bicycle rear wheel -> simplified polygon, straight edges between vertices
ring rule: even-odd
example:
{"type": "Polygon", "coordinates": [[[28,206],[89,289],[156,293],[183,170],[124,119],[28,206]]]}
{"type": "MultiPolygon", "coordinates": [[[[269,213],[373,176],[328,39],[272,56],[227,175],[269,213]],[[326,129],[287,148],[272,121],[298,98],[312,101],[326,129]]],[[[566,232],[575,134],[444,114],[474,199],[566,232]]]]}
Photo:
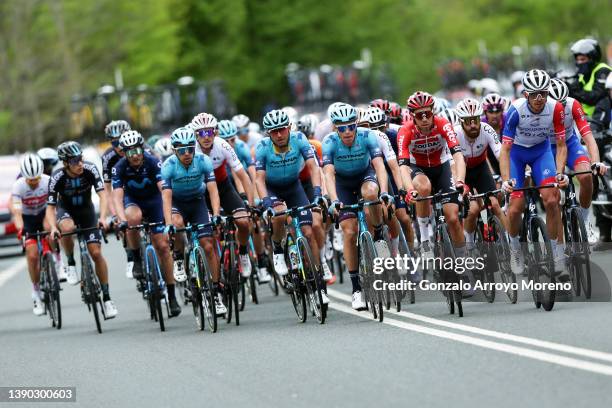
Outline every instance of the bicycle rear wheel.
{"type": "Polygon", "coordinates": [[[584,221],[578,212],[574,207],[570,213],[571,236],[572,245],[570,249],[571,266],[574,272],[577,277],[576,281],[577,287],[577,295],[580,296],[580,289],[581,287],[586,299],[591,299],[591,280],[590,259],[588,238],[584,221]]]}
{"type": "Polygon", "coordinates": [[[365,232],[360,235],[359,256],[359,263],[360,273],[363,283],[363,289],[366,294],[367,300],[372,308],[371,312],[374,319],[380,322],[384,320],[382,297],[378,291],[374,290],[373,285],[375,279],[373,270],[374,260],[377,256],[372,238],[369,232],[365,232]]]}
{"type": "Polygon", "coordinates": [[[197,289],[202,307],[199,311],[203,313],[200,317],[202,321],[206,320],[210,332],[215,333],[217,330],[217,318],[215,306],[215,296],[213,287],[212,276],[205,254],[202,248],[198,246],[194,249],[195,255],[196,268],[194,271],[197,277],[197,282],[199,282],[199,286],[197,289]]]}
{"type": "Polygon", "coordinates": [[[60,286],[56,271],[54,260],[51,253],[47,253],[44,257],[43,262],[43,271],[46,275],[47,295],[48,297],[46,306],[48,311],[52,326],[59,330],[62,325],[62,317],[60,297],[60,286]]]}
{"type": "Polygon", "coordinates": [[[150,281],[151,290],[149,295],[152,303],[151,304],[153,308],[152,311],[155,317],[155,320],[159,322],[161,332],[165,331],[165,324],[163,314],[162,312],[161,299],[163,295],[161,292],[161,287],[159,278],[161,275],[157,257],[153,247],[147,247],[146,251],[146,272],[150,281]]]}
{"type": "Polygon", "coordinates": [[[323,291],[323,281],[318,268],[314,260],[311,249],[307,241],[303,236],[297,239],[298,253],[300,254],[303,268],[303,277],[305,277],[305,285],[307,294],[315,316],[320,324],[324,324],[325,322],[327,311],[327,305],[323,304],[321,291],[323,291]]]}
{"type": "MultiPolygon", "coordinates": [[[[531,218],[529,229],[529,249],[532,254],[534,260],[533,269],[533,274],[534,282],[546,285],[555,283],[554,269],[554,265],[551,242],[546,233],[545,225],[542,219],[538,217],[531,218]]],[[[550,311],[554,307],[555,295],[555,290],[542,288],[536,291],[537,300],[536,307],[539,302],[546,311],[550,311]]]]}

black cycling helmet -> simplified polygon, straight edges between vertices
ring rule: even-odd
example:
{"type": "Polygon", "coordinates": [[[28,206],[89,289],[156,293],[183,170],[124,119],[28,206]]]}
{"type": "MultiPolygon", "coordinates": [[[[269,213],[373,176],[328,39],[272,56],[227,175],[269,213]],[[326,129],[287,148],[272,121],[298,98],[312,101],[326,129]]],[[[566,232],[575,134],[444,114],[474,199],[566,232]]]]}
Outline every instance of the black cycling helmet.
{"type": "Polygon", "coordinates": [[[63,161],[66,161],[71,158],[81,156],[82,154],[82,149],[79,143],[74,141],[67,141],[59,145],[57,150],[59,159],[63,161]]]}

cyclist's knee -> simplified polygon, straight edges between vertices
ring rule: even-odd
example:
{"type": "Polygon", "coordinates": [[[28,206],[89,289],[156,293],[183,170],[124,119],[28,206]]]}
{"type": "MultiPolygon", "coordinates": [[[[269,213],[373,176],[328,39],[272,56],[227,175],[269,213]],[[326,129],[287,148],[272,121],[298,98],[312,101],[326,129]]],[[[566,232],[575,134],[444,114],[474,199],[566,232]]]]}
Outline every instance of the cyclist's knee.
{"type": "Polygon", "coordinates": [[[201,239],[200,243],[205,252],[205,253],[210,254],[214,256],[214,250],[213,239],[211,238],[205,238],[201,239]]]}
{"type": "Polygon", "coordinates": [[[172,214],[172,221],[174,225],[178,228],[183,228],[184,226],[184,222],[183,217],[179,214],[176,213],[172,214]]]}
{"type": "Polygon", "coordinates": [[[547,194],[543,194],[542,197],[543,204],[545,208],[547,211],[551,211],[556,210],[554,209],[558,207],[559,199],[560,199],[558,191],[551,191],[547,194]]]}
{"type": "Polygon", "coordinates": [[[249,223],[247,218],[243,218],[235,221],[235,222],[237,229],[243,231],[248,232],[250,228],[249,223]]]}
{"type": "Polygon", "coordinates": [[[103,259],[102,256],[101,245],[97,244],[92,244],[88,245],[88,250],[91,257],[94,261],[95,262],[99,261],[99,260],[103,259]]]}
{"type": "Polygon", "coordinates": [[[140,223],[142,219],[142,214],[141,209],[135,206],[129,206],[125,211],[126,217],[129,225],[135,225],[140,224],[140,223]]]}
{"type": "Polygon", "coordinates": [[[165,253],[169,251],[169,246],[168,242],[163,236],[163,234],[156,234],[152,239],[152,241],[153,245],[157,252],[161,253],[165,253]]]}
{"type": "Polygon", "coordinates": [[[357,223],[355,219],[349,219],[342,222],[341,225],[342,231],[344,236],[344,240],[355,241],[357,234],[357,223]]]}
{"type": "Polygon", "coordinates": [[[74,231],[76,228],[74,221],[70,218],[68,218],[61,221],[60,222],[58,226],[61,232],[64,233],[68,233],[74,231]]]}
{"type": "Polygon", "coordinates": [[[313,229],[311,225],[304,225],[301,227],[303,235],[308,239],[306,240],[311,240],[313,236],[313,229]]]}
{"type": "Polygon", "coordinates": [[[361,189],[362,197],[367,201],[372,201],[377,199],[378,197],[378,192],[379,190],[378,185],[372,182],[367,182],[362,185],[361,189]]]}
{"type": "Polygon", "coordinates": [[[28,262],[33,262],[38,260],[38,249],[36,245],[31,245],[27,247],[26,248],[26,257],[28,262]]]}

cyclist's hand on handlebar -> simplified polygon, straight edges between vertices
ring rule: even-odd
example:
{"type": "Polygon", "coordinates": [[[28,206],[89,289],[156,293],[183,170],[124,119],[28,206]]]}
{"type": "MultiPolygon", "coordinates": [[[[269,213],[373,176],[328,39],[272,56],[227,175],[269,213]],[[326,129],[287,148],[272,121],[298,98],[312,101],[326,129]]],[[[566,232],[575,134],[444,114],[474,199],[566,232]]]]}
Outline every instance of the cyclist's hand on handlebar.
{"type": "Polygon", "coordinates": [[[98,221],[98,225],[101,229],[105,231],[108,230],[109,226],[109,225],[106,218],[104,218],[100,217],[98,221]]]}
{"type": "Polygon", "coordinates": [[[271,196],[267,196],[262,199],[262,203],[263,207],[267,209],[273,207],[273,200],[271,196]]]}
{"type": "Polygon", "coordinates": [[[514,187],[514,183],[515,184],[513,180],[507,180],[502,182],[502,189],[507,193],[512,193],[514,187]]]}
{"type": "Polygon", "coordinates": [[[593,170],[595,175],[605,175],[608,169],[606,165],[604,163],[600,162],[596,162],[591,165],[592,170],[593,170]]]}
{"type": "Polygon", "coordinates": [[[569,184],[569,179],[567,175],[560,173],[558,173],[555,178],[557,183],[558,183],[560,188],[564,188],[568,186],[569,184]]]}
{"type": "Polygon", "coordinates": [[[61,233],[60,232],[57,228],[58,227],[52,227],[50,230],[50,235],[52,239],[56,240],[60,238],[61,237],[61,233]]]}
{"type": "Polygon", "coordinates": [[[222,224],[222,219],[220,215],[214,215],[211,220],[214,226],[218,226],[222,224]]]}
{"type": "Polygon", "coordinates": [[[393,204],[394,201],[392,196],[387,192],[384,192],[380,194],[380,198],[386,205],[393,204]]]}
{"type": "Polygon", "coordinates": [[[271,207],[267,207],[264,212],[264,216],[267,217],[273,217],[275,216],[275,212],[273,208],[271,207]]]}
{"type": "Polygon", "coordinates": [[[313,203],[314,204],[318,205],[320,207],[327,207],[328,203],[326,199],[322,196],[318,196],[314,198],[313,203]]]}
{"type": "Polygon", "coordinates": [[[172,224],[166,224],[164,228],[164,234],[169,235],[170,235],[174,234],[176,229],[174,225],[172,224]]]}
{"type": "Polygon", "coordinates": [[[342,208],[343,207],[343,203],[342,202],[338,200],[334,200],[331,204],[328,209],[328,213],[333,217],[333,216],[337,215],[338,210],[342,208]]]}
{"type": "Polygon", "coordinates": [[[466,196],[469,192],[469,187],[464,181],[460,180],[457,180],[455,184],[456,189],[462,196],[466,196]]]}
{"type": "Polygon", "coordinates": [[[118,226],[119,231],[123,232],[127,230],[128,225],[127,221],[122,221],[118,226]]]}

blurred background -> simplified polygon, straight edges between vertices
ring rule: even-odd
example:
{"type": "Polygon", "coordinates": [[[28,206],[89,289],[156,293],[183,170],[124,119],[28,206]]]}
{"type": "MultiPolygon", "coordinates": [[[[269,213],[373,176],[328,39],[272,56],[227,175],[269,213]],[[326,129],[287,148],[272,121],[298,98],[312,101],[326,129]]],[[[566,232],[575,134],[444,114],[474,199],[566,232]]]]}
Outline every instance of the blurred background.
{"type": "Polygon", "coordinates": [[[609,59],[612,55],[612,3],[608,0],[473,0],[469,2],[445,0],[301,1],[261,0],[1,0],[0,11],[0,154],[56,145],[67,138],[87,142],[102,141],[104,125],[112,119],[126,119],[146,136],[163,133],[187,122],[198,112],[207,111],[224,118],[239,112],[258,122],[265,110],[291,104],[303,112],[323,111],[329,103],[340,99],[357,103],[376,97],[390,98],[404,104],[406,96],[418,88],[452,97],[467,90],[470,79],[495,78],[506,93],[511,91],[510,74],[516,70],[534,67],[575,72],[568,45],[587,35],[598,39],[609,59]]]}

